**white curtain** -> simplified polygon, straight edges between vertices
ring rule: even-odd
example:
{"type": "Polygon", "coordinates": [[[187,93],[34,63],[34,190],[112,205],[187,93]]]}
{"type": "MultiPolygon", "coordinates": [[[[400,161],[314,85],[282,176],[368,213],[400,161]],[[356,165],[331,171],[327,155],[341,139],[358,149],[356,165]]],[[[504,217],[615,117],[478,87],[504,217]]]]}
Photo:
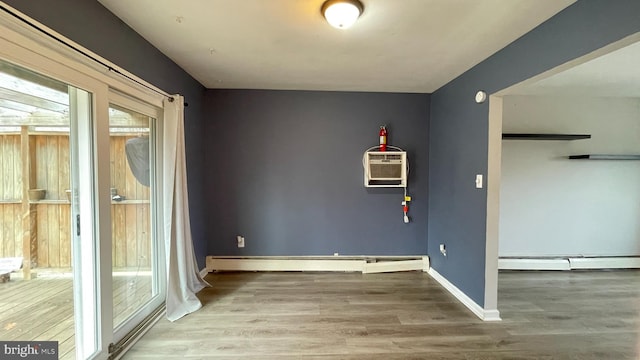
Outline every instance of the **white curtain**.
{"type": "Polygon", "coordinates": [[[169,99],[164,99],[163,146],[163,210],[165,245],[165,251],[167,262],[167,288],[166,309],[167,317],[171,322],[197,310],[202,306],[195,294],[208,285],[200,276],[195,256],[190,228],[184,136],[184,98],[179,95],[172,95],[173,101],[169,99]]]}

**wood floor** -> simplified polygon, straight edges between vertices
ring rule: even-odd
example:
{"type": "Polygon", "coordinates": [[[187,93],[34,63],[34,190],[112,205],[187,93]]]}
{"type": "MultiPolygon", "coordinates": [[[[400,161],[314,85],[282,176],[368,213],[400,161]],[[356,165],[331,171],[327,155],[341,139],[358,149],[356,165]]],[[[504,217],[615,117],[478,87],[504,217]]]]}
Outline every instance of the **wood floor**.
{"type": "Polygon", "coordinates": [[[13,274],[10,282],[0,284],[0,339],[5,341],[24,340],[58,341],[58,351],[61,359],[72,359],[75,346],[74,329],[72,278],[63,277],[53,278],[38,278],[31,280],[14,279],[13,274]]]}
{"type": "Polygon", "coordinates": [[[125,359],[332,359],[452,359],[476,360],[503,359],[540,359],[611,360],[640,359],[640,271],[621,271],[571,272],[505,272],[499,274],[499,306],[503,322],[486,323],[479,320],[424,272],[411,272],[384,274],[334,273],[210,273],[206,279],[214,286],[199,293],[204,305],[201,310],[174,323],[162,319],[125,355],[125,359]]]}
{"type": "MultiPolygon", "coordinates": [[[[19,274],[12,274],[10,282],[0,284],[0,340],[22,340],[59,341],[59,359],[75,359],[73,280],[70,272],[54,272],[39,276],[31,280],[22,280],[19,274]]],[[[133,275],[125,274],[114,276],[114,322],[120,323],[134,311],[138,309],[139,304],[148,300],[151,295],[151,277],[147,275],[133,275]]]]}

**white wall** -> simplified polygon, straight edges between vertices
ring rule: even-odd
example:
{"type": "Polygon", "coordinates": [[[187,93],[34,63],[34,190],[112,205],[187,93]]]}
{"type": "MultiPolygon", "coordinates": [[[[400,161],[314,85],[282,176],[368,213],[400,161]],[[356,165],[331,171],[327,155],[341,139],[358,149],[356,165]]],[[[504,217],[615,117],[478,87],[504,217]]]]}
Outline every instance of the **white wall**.
{"type": "Polygon", "coordinates": [[[537,141],[503,140],[500,215],[499,256],[569,256],[640,255],[640,161],[606,161],[570,160],[565,157],[574,154],[640,154],[640,99],[628,98],[601,98],[506,96],[504,100],[503,133],[577,133],[592,134],[592,139],[569,141],[537,141]]]}

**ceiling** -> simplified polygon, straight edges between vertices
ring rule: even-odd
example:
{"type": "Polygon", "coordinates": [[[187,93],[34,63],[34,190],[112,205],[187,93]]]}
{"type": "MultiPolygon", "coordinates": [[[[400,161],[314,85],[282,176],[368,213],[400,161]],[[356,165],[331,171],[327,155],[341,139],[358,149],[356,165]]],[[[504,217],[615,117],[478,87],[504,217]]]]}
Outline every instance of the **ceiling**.
{"type": "Polygon", "coordinates": [[[190,74],[207,88],[228,88],[405,92],[431,93],[543,22],[576,0],[361,0],[365,9],[358,22],[347,31],[329,27],[319,11],[324,0],[98,0],[107,8],[190,74]]]}
{"type": "Polygon", "coordinates": [[[640,98],[640,48],[640,41],[630,45],[596,58],[544,79],[522,87],[516,87],[506,92],[510,95],[565,96],[625,97],[633,97],[640,98]]]}

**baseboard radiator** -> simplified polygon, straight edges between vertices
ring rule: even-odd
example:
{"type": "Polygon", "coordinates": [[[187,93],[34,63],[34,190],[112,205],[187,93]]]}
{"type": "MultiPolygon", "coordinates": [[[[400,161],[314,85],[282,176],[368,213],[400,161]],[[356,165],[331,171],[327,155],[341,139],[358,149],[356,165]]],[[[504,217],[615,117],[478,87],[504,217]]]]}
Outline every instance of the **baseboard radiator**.
{"type": "Polygon", "coordinates": [[[617,257],[500,257],[498,263],[499,270],[592,270],[603,269],[636,269],[640,268],[640,256],[621,256],[617,257]]]}
{"type": "Polygon", "coordinates": [[[206,256],[206,272],[224,271],[323,271],[374,273],[379,273],[405,271],[429,271],[429,258],[425,256],[312,256],[290,257],[264,256],[241,257],[223,256],[206,256]]]}

